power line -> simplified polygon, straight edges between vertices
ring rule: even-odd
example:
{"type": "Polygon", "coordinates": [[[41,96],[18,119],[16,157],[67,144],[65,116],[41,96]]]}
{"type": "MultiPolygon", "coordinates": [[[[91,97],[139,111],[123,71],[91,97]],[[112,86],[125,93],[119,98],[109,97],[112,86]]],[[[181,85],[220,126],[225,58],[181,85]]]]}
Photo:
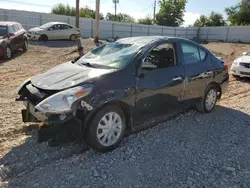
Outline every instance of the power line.
{"type": "Polygon", "coordinates": [[[20,4],[30,5],[37,6],[50,7],[50,8],[53,6],[47,5],[37,4],[33,3],[29,3],[17,1],[9,0],[0,0],[1,1],[13,3],[20,4]]]}
{"type": "Polygon", "coordinates": [[[152,8],[152,5],[150,5],[150,6],[142,10],[141,12],[144,12],[150,8],[152,8]]]}

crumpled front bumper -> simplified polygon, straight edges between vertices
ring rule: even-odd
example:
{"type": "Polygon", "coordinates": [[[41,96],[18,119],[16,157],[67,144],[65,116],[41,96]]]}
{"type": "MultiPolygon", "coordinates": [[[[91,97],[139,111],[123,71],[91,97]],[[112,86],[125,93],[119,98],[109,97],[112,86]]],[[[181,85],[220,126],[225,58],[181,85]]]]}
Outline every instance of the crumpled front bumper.
{"type": "Polygon", "coordinates": [[[45,115],[35,109],[33,104],[28,101],[24,101],[26,108],[22,110],[22,118],[23,122],[44,122],[44,125],[39,127],[38,134],[38,142],[44,142],[49,140],[62,133],[70,134],[70,135],[75,137],[75,139],[81,139],[83,131],[82,121],[72,114],[51,115],[45,115]]]}

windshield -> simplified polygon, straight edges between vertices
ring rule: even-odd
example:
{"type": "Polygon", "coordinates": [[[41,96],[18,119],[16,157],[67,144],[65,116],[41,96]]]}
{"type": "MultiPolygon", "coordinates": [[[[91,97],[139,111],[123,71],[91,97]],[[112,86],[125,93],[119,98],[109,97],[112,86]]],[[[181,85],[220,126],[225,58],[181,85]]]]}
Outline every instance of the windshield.
{"type": "Polygon", "coordinates": [[[7,33],[7,27],[5,26],[0,26],[0,36],[5,36],[7,33]]]}
{"type": "Polygon", "coordinates": [[[102,66],[116,69],[120,69],[124,67],[131,62],[135,55],[145,44],[139,43],[135,43],[131,42],[131,43],[124,41],[120,40],[115,42],[106,43],[99,47],[89,52],[76,62],[75,64],[80,65],[88,63],[95,65],[99,65],[102,66]]]}
{"type": "Polygon", "coordinates": [[[39,28],[44,29],[45,29],[54,25],[54,24],[50,22],[48,23],[47,23],[43,25],[39,26],[39,28]]]}

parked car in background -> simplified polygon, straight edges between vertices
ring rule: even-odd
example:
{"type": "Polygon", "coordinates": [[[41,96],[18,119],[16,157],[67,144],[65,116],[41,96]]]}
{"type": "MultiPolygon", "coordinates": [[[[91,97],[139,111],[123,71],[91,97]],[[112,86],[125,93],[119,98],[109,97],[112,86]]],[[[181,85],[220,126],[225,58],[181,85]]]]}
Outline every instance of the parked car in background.
{"type": "Polygon", "coordinates": [[[28,37],[33,40],[44,40],[42,41],[51,40],[65,39],[72,40],[76,40],[80,35],[80,30],[77,28],[66,23],[60,22],[51,22],[47,23],[38,27],[32,28],[28,31],[28,37]]]}
{"type": "Polygon", "coordinates": [[[22,50],[27,52],[28,46],[26,31],[19,22],[8,22],[0,21],[0,57],[4,57],[4,59],[9,59],[12,57],[12,53],[20,48],[24,49],[22,50]]]}
{"type": "Polygon", "coordinates": [[[238,58],[233,62],[231,67],[231,71],[230,71],[233,76],[236,77],[250,77],[250,52],[243,52],[243,56],[238,58]]]}
{"type": "Polygon", "coordinates": [[[73,131],[78,138],[84,138],[87,144],[95,150],[102,152],[114,149],[123,139],[125,131],[135,130],[136,126],[155,117],[164,115],[189,106],[196,106],[199,111],[207,113],[211,112],[228,86],[229,78],[227,67],[222,60],[216,57],[204,47],[189,40],[180,38],[155,36],[144,36],[120,39],[114,42],[106,43],[89,52],[78,60],[59,65],[44,73],[37,75],[21,84],[18,90],[19,97],[16,101],[24,101],[26,108],[22,112],[23,122],[39,121],[46,122],[48,126],[42,126],[39,132],[40,141],[45,141],[64,131],[73,131]]]}

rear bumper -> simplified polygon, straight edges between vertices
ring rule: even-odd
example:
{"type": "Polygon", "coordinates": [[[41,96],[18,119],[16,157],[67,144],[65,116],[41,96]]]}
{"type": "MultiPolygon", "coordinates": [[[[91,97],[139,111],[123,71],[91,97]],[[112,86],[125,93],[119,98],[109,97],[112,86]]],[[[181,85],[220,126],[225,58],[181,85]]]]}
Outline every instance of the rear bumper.
{"type": "Polygon", "coordinates": [[[221,89],[221,95],[223,95],[227,90],[229,83],[229,77],[223,81],[220,85],[221,89]]]}

